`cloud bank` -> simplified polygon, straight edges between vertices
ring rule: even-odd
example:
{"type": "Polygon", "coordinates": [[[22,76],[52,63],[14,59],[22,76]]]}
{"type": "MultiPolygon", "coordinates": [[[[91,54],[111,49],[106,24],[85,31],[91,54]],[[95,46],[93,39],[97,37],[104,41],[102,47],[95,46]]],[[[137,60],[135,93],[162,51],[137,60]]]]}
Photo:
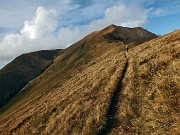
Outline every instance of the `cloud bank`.
{"type": "Polygon", "coordinates": [[[63,27],[59,29],[58,30],[57,14],[56,10],[48,10],[42,7],[38,7],[36,11],[35,15],[31,21],[26,20],[23,27],[20,31],[19,33],[14,33],[6,35],[3,40],[0,44],[0,61],[8,61],[19,55],[23,53],[40,50],[47,49],[64,48],[70,43],[71,43],[77,39],[79,34],[79,29],[78,29],[74,27],[63,27]]]}
{"type": "Polygon", "coordinates": [[[147,22],[147,18],[149,10],[142,7],[138,5],[131,5],[120,3],[114,6],[107,8],[104,12],[104,16],[100,19],[94,20],[87,24],[83,25],[76,26],[68,25],[64,27],[59,27],[61,22],[59,22],[59,14],[57,10],[51,9],[46,9],[43,7],[38,7],[32,20],[26,20],[23,27],[19,33],[12,33],[5,36],[0,43],[0,64],[7,62],[11,60],[21,54],[34,51],[46,49],[50,49],[65,48],[77,41],[91,32],[97,30],[101,29],[111,24],[114,24],[123,26],[132,27],[141,26],[147,22]]]}

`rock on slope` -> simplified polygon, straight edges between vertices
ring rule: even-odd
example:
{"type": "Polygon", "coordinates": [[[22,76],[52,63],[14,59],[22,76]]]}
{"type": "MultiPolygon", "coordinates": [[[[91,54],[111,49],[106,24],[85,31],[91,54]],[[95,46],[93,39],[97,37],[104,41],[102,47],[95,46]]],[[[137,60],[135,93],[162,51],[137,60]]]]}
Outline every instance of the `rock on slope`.
{"type": "MultiPolygon", "coordinates": [[[[54,64],[50,67],[25,89],[19,96],[21,98],[16,98],[14,103],[1,110],[0,121],[0,134],[82,134],[86,135],[99,134],[152,134],[166,134],[171,133],[178,134],[179,129],[178,122],[178,115],[179,75],[178,68],[180,65],[179,61],[180,43],[180,30],[152,40],[131,49],[126,57],[125,52],[125,46],[122,40],[115,42],[108,38],[107,34],[111,34],[117,28],[111,26],[101,31],[94,32],[70,47],[62,51],[55,60],[54,64]],[[115,110],[115,113],[110,112],[115,110]]],[[[132,40],[134,43],[136,40],[132,40]]]]}
{"type": "Polygon", "coordinates": [[[24,54],[18,57],[11,62],[3,68],[0,71],[0,107],[1,107],[5,104],[19,92],[28,82],[32,80],[39,75],[52,64],[53,61],[55,56],[57,56],[60,50],[56,50],[48,51],[43,50],[43,51],[34,52],[32,53],[24,54]]]}

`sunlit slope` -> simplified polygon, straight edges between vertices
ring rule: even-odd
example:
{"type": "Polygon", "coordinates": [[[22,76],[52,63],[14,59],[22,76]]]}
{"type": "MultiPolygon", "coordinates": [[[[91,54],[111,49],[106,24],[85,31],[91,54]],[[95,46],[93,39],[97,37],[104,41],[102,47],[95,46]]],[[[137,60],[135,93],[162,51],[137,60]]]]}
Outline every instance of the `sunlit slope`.
{"type": "MultiPolygon", "coordinates": [[[[128,58],[125,54],[125,42],[121,40],[115,41],[106,38],[106,35],[113,33],[116,28],[115,26],[111,26],[101,31],[94,32],[70,47],[62,51],[58,56],[51,67],[50,67],[33,82],[29,84],[27,88],[15,98],[13,103],[6,106],[5,109],[1,110],[0,121],[0,134],[16,134],[20,135],[29,134],[79,134],[89,135],[101,133],[104,128],[106,128],[109,110],[113,100],[115,91],[117,91],[118,86],[129,67],[128,58]]],[[[145,41],[151,40],[149,38],[145,41]]],[[[135,42],[137,39],[131,41],[135,42]]]]}
{"type": "MultiPolygon", "coordinates": [[[[50,68],[46,71],[34,82],[26,89],[27,92],[23,95],[21,99],[12,106],[1,118],[1,123],[0,129],[2,134],[9,134],[13,133],[18,134],[26,134],[30,133],[45,134],[62,134],[81,133],[88,134],[95,133],[102,128],[103,123],[105,123],[106,115],[105,115],[110,102],[110,98],[123,69],[125,64],[125,56],[121,49],[120,45],[104,43],[105,44],[99,44],[100,48],[97,47],[98,55],[104,50],[103,54],[95,59],[91,58],[90,62],[86,64],[77,67],[73,64],[75,68],[71,68],[71,62],[68,66],[68,62],[73,58],[68,59],[65,64],[58,61],[50,68]],[[61,69],[66,68],[63,70],[61,69]]],[[[89,53],[92,57],[91,51],[89,49],[89,53]]],[[[124,44],[121,44],[122,48],[124,48],[124,44]]],[[[86,61],[83,57],[82,61],[86,61]]]]}
{"type": "Polygon", "coordinates": [[[123,81],[124,85],[123,89],[121,90],[119,103],[118,106],[118,111],[116,115],[119,122],[117,126],[113,129],[111,133],[118,134],[158,134],[156,135],[165,134],[169,134],[176,135],[180,134],[180,76],[180,30],[174,32],[150,41],[139,46],[131,50],[128,55],[129,57],[129,67],[123,81]]]}

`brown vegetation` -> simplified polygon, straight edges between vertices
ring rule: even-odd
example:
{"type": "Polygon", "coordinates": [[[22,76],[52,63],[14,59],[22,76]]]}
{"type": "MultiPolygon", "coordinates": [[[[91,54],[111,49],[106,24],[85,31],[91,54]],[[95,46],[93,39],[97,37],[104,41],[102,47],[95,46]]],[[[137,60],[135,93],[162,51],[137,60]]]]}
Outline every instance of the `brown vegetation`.
{"type": "Polygon", "coordinates": [[[119,110],[117,114],[117,117],[119,121],[118,125],[114,130],[113,128],[112,134],[169,134],[176,135],[180,134],[180,107],[179,102],[180,104],[180,74],[179,70],[180,64],[180,30],[158,38],[150,41],[130,50],[129,55],[129,67],[126,75],[123,82],[125,86],[122,90],[120,95],[119,110]]]}
{"type": "Polygon", "coordinates": [[[179,90],[180,74],[178,69],[180,66],[179,58],[180,46],[180,31],[175,32],[155,39],[140,45],[131,48],[128,54],[125,53],[125,45],[121,42],[110,42],[102,38],[113,31],[114,25],[109,28],[102,31],[91,34],[72,46],[62,51],[56,59],[51,67],[42,74],[21,93],[15,98],[12,104],[7,104],[5,109],[1,109],[0,122],[0,134],[6,135],[11,134],[23,135],[26,134],[73,134],[77,135],[81,134],[85,135],[102,134],[152,134],[179,134],[179,90]],[[113,116],[113,121],[116,120],[118,121],[110,127],[108,122],[113,116]],[[111,111],[115,111],[114,115],[111,111]],[[97,35],[102,35],[97,37],[97,35]]]}

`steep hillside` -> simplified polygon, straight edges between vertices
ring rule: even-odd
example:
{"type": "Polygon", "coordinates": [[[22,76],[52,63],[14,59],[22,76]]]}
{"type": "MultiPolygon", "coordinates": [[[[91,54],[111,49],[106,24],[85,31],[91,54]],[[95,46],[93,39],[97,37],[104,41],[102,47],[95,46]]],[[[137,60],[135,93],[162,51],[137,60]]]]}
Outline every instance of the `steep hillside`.
{"type": "Polygon", "coordinates": [[[24,54],[18,57],[11,62],[3,68],[0,71],[0,107],[1,107],[5,104],[11,99],[30,81],[42,73],[46,69],[51,65],[55,57],[56,56],[57,56],[60,51],[61,50],[57,50],[47,51],[43,50],[43,51],[34,52],[32,53],[24,54]]]}
{"type": "Polygon", "coordinates": [[[118,123],[109,133],[114,134],[155,134],[159,135],[168,134],[176,135],[180,134],[180,82],[180,29],[174,32],[150,41],[130,50],[129,55],[129,66],[127,70],[126,74],[122,82],[123,83],[123,87],[120,92],[119,101],[117,105],[118,110],[115,116],[118,123]]]}
{"type": "MultiPolygon", "coordinates": [[[[113,34],[117,26],[112,25],[100,31],[94,32],[70,47],[62,51],[56,58],[52,66],[50,67],[34,81],[28,85],[28,87],[13,99],[12,104],[7,104],[5,108],[1,109],[0,122],[0,134],[15,134],[19,135],[28,134],[41,134],[45,135],[52,134],[73,134],[77,135],[81,134],[86,135],[101,134],[99,135],[108,134],[170,134],[179,134],[179,118],[178,116],[179,112],[178,105],[179,86],[178,82],[180,77],[178,68],[180,65],[179,61],[180,43],[180,30],[155,39],[130,49],[129,54],[125,53],[125,45],[134,42],[144,42],[153,38],[142,38],[133,39],[134,35],[130,36],[133,32],[137,33],[138,29],[143,30],[139,33],[147,33],[141,28],[129,29],[124,27],[123,31],[130,30],[126,35],[131,38],[127,42],[122,40],[114,41],[114,38],[108,38],[109,34],[113,34]],[[173,86],[166,79],[173,82],[173,86]],[[164,95],[166,100],[164,100],[164,95]]],[[[118,35],[124,34],[119,31],[118,35]]]]}

